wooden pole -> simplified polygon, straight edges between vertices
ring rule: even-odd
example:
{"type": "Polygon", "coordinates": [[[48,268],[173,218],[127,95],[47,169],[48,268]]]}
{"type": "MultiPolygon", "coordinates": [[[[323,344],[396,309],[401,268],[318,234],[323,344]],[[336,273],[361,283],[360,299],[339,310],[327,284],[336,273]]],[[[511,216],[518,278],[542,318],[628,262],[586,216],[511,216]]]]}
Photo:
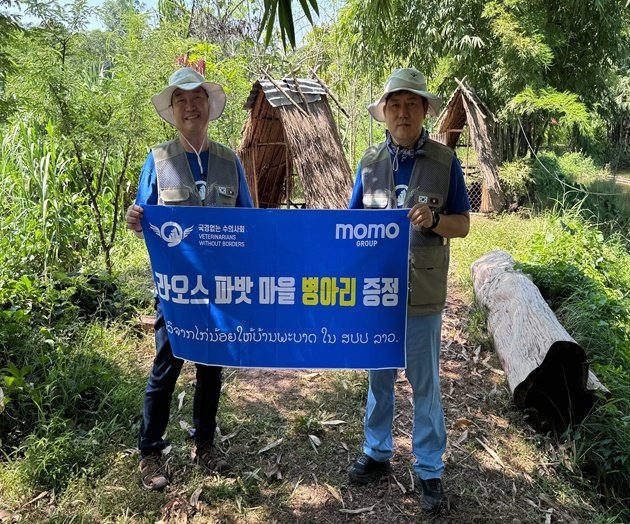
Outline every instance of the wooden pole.
{"type": "Polygon", "coordinates": [[[336,104],[345,116],[346,116],[349,120],[350,116],[330,90],[326,84],[320,79],[314,70],[311,67],[310,70],[313,76],[330,97],[336,104]]]}
{"type": "Polygon", "coordinates": [[[311,112],[308,103],[308,102],[302,90],[298,80],[294,73],[292,73],[292,77],[297,91],[305,106],[306,110],[306,111],[310,116],[311,112]]]}
{"type": "Polygon", "coordinates": [[[299,104],[296,103],[288,92],[281,86],[263,69],[263,73],[272,84],[288,99],[290,103],[300,111],[303,115],[308,117],[308,113],[301,108],[299,104]]]}

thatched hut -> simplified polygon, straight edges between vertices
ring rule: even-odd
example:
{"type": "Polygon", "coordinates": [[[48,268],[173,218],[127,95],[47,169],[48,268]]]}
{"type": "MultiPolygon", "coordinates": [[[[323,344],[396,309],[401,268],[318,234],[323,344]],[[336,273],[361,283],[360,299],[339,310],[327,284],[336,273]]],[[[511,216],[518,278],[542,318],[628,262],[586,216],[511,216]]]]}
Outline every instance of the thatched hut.
{"type": "Polygon", "coordinates": [[[459,85],[438,117],[437,131],[431,135],[432,138],[454,149],[464,128],[464,124],[468,124],[471,144],[477,155],[481,179],[481,195],[479,207],[479,211],[484,212],[500,211],[505,205],[499,181],[499,159],[495,136],[495,128],[496,120],[485,104],[479,99],[474,90],[463,81],[456,80],[459,85]]]}
{"type": "Polygon", "coordinates": [[[329,208],[346,208],[352,188],[352,173],[344,155],[341,142],[328,101],[329,90],[317,80],[287,78],[277,81],[269,77],[255,82],[244,108],[251,111],[244,126],[238,154],[243,163],[255,204],[261,208],[300,207],[320,209],[329,208]]]}

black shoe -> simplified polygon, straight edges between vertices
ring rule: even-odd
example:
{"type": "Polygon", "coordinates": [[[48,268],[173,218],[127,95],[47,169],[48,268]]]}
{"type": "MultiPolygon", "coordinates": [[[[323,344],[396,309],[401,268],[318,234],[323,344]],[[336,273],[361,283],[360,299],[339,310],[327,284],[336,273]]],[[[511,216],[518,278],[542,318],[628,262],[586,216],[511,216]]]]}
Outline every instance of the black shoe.
{"type": "Polygon", "coordinates": [[[391,471],[391,468],[389,460],[380,462],[375,460],[364,453],[360,458],[355,461],[348,469],[348,474],[351,481],[360,484],[366,484],[378,480],[380,477],[389,475],[391,471]]]}
{"type": "Polygon", "coordinates": [[[419,479],[421,488],[420,505],[421,509],[428,512],[431,512],[439,510],[445,500],[442,484],[440,478],[434,478],[425,480],[419,479]]]}

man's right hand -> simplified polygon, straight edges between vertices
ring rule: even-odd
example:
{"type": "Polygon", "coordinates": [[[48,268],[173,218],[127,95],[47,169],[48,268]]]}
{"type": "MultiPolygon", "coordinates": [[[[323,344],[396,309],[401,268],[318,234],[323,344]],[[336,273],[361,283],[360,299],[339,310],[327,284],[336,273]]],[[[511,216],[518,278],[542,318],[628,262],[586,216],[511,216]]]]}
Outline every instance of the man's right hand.
{"type": "Polygon", "coordinates": [[[128,207],[125,217],[126,221],[126,226],[137,234],[141,234],[142,232],[141,220],[143,215],[143,208],[137,205],[133,204],[128,207]]]}

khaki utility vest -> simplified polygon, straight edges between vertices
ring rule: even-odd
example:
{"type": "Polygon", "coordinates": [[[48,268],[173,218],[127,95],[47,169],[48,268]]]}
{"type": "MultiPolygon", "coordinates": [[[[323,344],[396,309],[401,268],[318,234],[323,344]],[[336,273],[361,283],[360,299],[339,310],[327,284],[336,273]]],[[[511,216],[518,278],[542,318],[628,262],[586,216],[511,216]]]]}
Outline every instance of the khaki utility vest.
{"type": "Polygon", "coordinates": [[[231,207],[235,206],[239,188],[239,180],[235,153],[228,148],[213,141],[209,141],[209,150],[207,170],[206,193],[205,201],[202,201],[189,165],[186,153],[179,140],[175,139],[153,147],[152,150],[156,168],[158,189],[158,205],[165,205],[231,207]]]}
{"type": "MultiPolygon", "coordinates": [[[[450,253],[448,240],[429,230],[417,230],[411,228],[410,233],[408,314],[412,316],[441,312],[446,301],[447,279],[450,253]]],[[[442,212],[445,206],[450,183],[450,173],[453,156],[452,149],[432,140],[428,140],[423,148],[425,154],[416,157],[413,168],[404,204],[407,209],[418,203],[426,203],[432,208],[442,212]]],[[[396,195],[391,157],[385,143],[368,148],[361,161],[361,172],[363,191],[363,206],[367,209],[396,209],[396,195]]]]}

